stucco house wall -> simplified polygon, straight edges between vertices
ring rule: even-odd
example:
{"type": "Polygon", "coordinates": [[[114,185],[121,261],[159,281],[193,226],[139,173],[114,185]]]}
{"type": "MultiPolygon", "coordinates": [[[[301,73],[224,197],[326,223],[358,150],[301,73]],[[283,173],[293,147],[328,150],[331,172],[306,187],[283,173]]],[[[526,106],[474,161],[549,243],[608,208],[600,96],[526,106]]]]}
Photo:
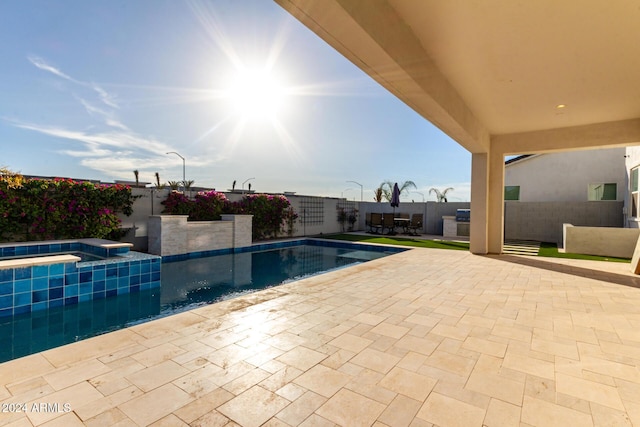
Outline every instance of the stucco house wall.
{"type": "Polygon", "coordinates": [[[617,183],[617,201],[624,201],[627,191],[626,186],[625,147],[616,148],[550,153],[533,155],[510,163],[505,164],[505,186],[520,186],[520,202],[588,202],[588,184],[605,183],[617,183]]]}

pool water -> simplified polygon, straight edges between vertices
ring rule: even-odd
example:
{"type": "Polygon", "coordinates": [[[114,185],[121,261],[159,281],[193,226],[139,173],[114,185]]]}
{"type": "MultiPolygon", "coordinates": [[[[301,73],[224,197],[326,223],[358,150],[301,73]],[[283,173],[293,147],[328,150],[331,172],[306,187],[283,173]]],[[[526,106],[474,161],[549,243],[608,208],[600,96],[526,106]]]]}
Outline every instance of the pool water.
{"type": "Polygon", "coordinates": [[[162,263],[161,287],[153,289],[84,302],[77,304],[37,311],[27,314],[0,318],[0,362],[9,360],[133,325],[245,294],[325,272],[383,257],[403,250],[394,248],[383,251],[378,247],[339,244],[340,247],[301,245],[261,251],[237,253],[162,263]]]}

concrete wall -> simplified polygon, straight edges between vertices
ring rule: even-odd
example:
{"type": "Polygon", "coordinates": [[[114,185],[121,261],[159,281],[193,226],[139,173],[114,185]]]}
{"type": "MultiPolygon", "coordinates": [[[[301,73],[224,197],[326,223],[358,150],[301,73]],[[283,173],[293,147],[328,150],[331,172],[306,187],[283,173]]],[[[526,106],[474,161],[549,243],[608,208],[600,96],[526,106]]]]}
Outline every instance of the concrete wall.
{"type": "Polygon", "coordinates": [[[505,205],[505,240],[532,240],[546,242],[554,242],[562,246],[563,238],[563,224],[568,223],[578,226],[607,227],[623,227],[623,202],[613,201],[575,202],[527,202],[507,201],[505,205]]]}
{"type": "Polygon", "coordinates": [[[624,201],[626,190],[625,155],[625,147],[603,149],[561,152],[536,155],[505,165],[504,186],[520,186],[520,202],[588,202],[588,185],[598,183],[617,183],[617,201],[624,201]]]}
{"type": "Polygon", "coordinates": [[[201,221],[187,222],[187,216],[181,215],[157,215],[149,217],[148,224],[148,251],[153,254],[166,256],[231,248],[250,246],[252,242],[251,235],[251,215],[227,215],[220,221],[201,221]]]}
{"type": "Polygon", "coordinates": [[[640,233],[640,229],[601,227],[576,227],[570,224],[564,224],[564,246],[565,252],[570,253],[627,258],[632,258],[640,233]]]}

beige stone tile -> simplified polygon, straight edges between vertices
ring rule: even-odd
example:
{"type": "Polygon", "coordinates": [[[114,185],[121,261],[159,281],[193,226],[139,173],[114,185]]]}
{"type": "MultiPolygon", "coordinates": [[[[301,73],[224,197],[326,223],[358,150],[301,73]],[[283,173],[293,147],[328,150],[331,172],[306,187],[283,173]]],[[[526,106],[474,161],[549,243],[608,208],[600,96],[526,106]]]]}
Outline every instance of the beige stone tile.
{"type": "Polygon", "coordinates": [[[293,382],[305,388],[328,398],[334,395],[338,390],[346,385],[351,379],[349,375],[322,365],[316,365],[308,371],[294,379],[293,382]]]}
{"type": "Polygon", "coordinates": [[[633,402],[629,401],[624,401],[625,406],[627,411],[627,415],[629,419],[634,426],[640,425],[640,403],[633,402]]]}
{"type": "Polygon", "coordinates": [[[84,425],[80,419],[74,413],[70,412],[70,413],[65,414],[58,417],[41,425],[43,427],[80,427],[84,425]]]}
{"type": "Polygon", "coordinates": [[[319,363],[327,357],[327,355],[307,348],[302,346],[298,346],[276,358],[276,360],[304,371],[319,363]]]}
{"type": "Polygon", "coordinates": [[[517,427],[520,425],[521,411],[521,406],[507,403],[497,399],[491,399],[484,421],[484,426],[489,427],[511,427],[509,426],[517,427]]]}
{"type": "Polygon", "coordinates": [[[495,325],[491,332],[495,336],[507,338],[511,340],[515,340],[520,341],[526,343],[530,343],[532,338],[532,332],[530,329],[521,327],[517,325],[510,327],[503,325],[495,325]]]}
{"type": "Polygon", "coordinates": [[[185,405],[175,411],[174,414],[186,423],[190,424],[197,420],[234,397],[233,394],[221,388],[218,388],[211,392],[200,397],[192,402],[185,405]]]}
{"type": "Polygon", "coordinates": [[[186,353],[186,351],[170,343],[164,343],[162,344],[131,355],[131,358],[148,367],[161,363],[182,354],[186,353]]]}
{"type": "Polygon", "coordinates": [[[595,426],[621,426],[632,427],[633,425],[629,416],[625,411],[619,411],[597,404],[591,403],[590,407],[593,420],[595,426]]]}
{"type": "Polygon", "coordinates": [[[396,339],[399,339],[405,335],[409,332],[410,328],[395,325],[387,323],[388,322],[384,322],[379,324],[369,331],[372,333],[382,335],[396,339]]]}
{"type": "Polygon", "coordinates": [[[341,389],[317,410],[317,414],[339,425],[350,426],[370,426],[385,409],[384,405],[353,392],[345,389],[341,389]]]}
{"type": "MultiPolygon", "coordinates": [[[[37,405],[40,409],[42,405],[53,404],[58,404],[59,409],[64,407],[64,404],[68,404],[71,410],[78,408],[102,398],[102,394],[100,393],[87,382],[82,382],[56,392],[48,394],[29,403],[29,405],[37,405]]],[[[26,415],[34,425],[39,425],[59,416],[60,412],[35,412],[31,410],[26,415]]]]}
{"type": "Polygon", "coordinates": [[[171,382],[175,385],[192,396],[197,398],[206,395],[219,387],[219,385],[214,379],[224,371],[217,366],[210,363],[204,364],[201,368],[181,377],[171,382]]]}
{"type": "Polygon", "coordinates": [[[265,344],[269,345],[284,351],[288,351],[299,345],[304,345],[304,338],[301,337],[288,332],[282,332],[265,341],[265,344]]]}
{"type": "Polygon", "coordinates": [[[42,354],[34,354],[0,364],[0,378],[2,378],[2,383],[9,387],[13,384],[21,383],[27,380],[35,378],[53,371],[54,367],[42,354]]]}
{"type": "Polygon", "coordinates": [[[166,384],[132,400],[125,402],[118,407],[125,415],[139,425],[148,425],[162,418],[183,406],[191,402],[193,398],[179,388],[172,384],[166,384]]]}
{"type": "Polygon", "coordinates": [[[289,401],[259,386],[255,386],[217,408],[216,410],[241,425],[248,427],[261,425],[289,404],[289,401]]]}
{"type": "Polygon", "coordinates": [[[391,370],[401,359],[398,357],[379,351],[368,348],[362,351],[352,358],[349,362],[385,374],[391,370]]]}
{"type": "Polygon", "coordinates": [[[320,363],[323,365],[329,367],[333,369],[338,369],[351,359],[351,358],[357,354],[357,353],[343,349],[339,349],[330,356],[325,359],[320,363]]]}
{"type": "Polygon", "coordinates": [[[409,335],[405,335],[405,336],[399,339],[394,345],[395,347],[423,354],[428,356],[439,346],[442,341],[442,338],[438,339],[430,336],[425,338],[421,338],[409,335]]]}
{"type": "Polygon", "coordinates": [[[181,420],[175,414],[170,414],[151,424],[150,427],[188,427],[189,425],[181,420]]]}
{"type": "Polygon", "coordinates": [[[49,393],[53,392],[55,390],[46,381],[43,377],[36,377],[31,379],[16,383],[7,386],[3,396],[0,401],[2,401],[12,396],[17,397],[23,401],[31,400],[32,399],[28,396],[49,393]]]}
{"type": "Polygon", "coordinates": [[[429,327],[429,330],[436,325],[440,321],[440,317],[428,316],[415,313],[405,318],[405,322],[412,323],[429,327]]]}
{"type": "Polygon", "coordinates": [[[216,411],[211,411],[189,424],[192,427],[241,427],[236,423],[230,420],[227,417],[216,411]]]}
{"type": "Polygon", "coordinates": [[[71,365],[80,361],[109,355],[116,351],[136,343],[140,336],[129,329],[123,329],[117,331],[69,344],[65,346],[54,348],[41,353],[52,365],[58,367],[71,365]]]}
{"type": "Polygon", "coordinates": [[[385,409],[378,419],[382,422],[390,426],[399,427],[409,426],[423,403],[423,402],[412,399],[401,394],[398,394],[392,402],[385,409]]]}
{"type": "Polygon", "coordinates": [[[593,421],[591,416],[584,413],[545,401],[525,396],[523,402],[521,417],[522,422],[535,426],[555,427],[578,426],[585,426],[583,427],[593,426],[593,421]]]}
{"type": "Polygon", "coordinates": [[[351,319],[351,320],[355,322],[364,323],[368,325],[375,326],[379,324],[385,320],[387,316],[382,316],[377,314],[367,313],[361,313],[351,319]]]}
{"type": "Polygon", "coordinates": [[[284,351],[271,346],[265,345],[260,352],[244,360],[245,361],[257,367],[265,368],[262,366],[271,361],[284,353],[284,351]]]}
{"type": "Polygon", "coordinates": [[[275,391],[275,393],[284,398],[293,402],[308,391],[304,388],[292,383],[288,383],[281,388],[275,391]]]}
{"type": "Polygon", "coordinates": [[[436,380],[421,374],[397,367],[395,367],[380,381],[379,385],[385,388],[404,395],[419,401],[424,401],[436,384],[436,380]]]}
{"type": "Polygon", "coordinates": [[[504,358],[503,365],[504,367],[536,376],[553,380],[555,379],[554,365],[553,363],[515,353],[508,350],[504,358]]]}
{"type": "Polygon", "coordinates": [[[444,337],[455,339],[460,341],[464,341],[467,337],[471,331],[471,327],[467,325],[460,325],[452,326],[444,324],[442,322],[437,325],[431,330],[429,335],[438,335],[444,337]]]}
{"type": "Polygon", "coordinates": [[[129,422],[133,426],[137,425],[131,420],[121,411],[117,408],[113,408],[102,413],[88,420],[84,421],[85,425],[89,427],[111,427],[117,425],[121,423],[125,423],[129,422]]]}
{"type": "Polygon", "coordinates": [[[332,422],[316,414],[312,414],[300,424],[300,427],[334,427],[337,425],[332,422]]]}
{"type": "Polygon", "coordinates": [[[171,382],[183,376],[190,374],[189,370],[181,366],[170,360],[139,371],[127,376],[126,379],[139,388],[146,392],[171,382]]]}
{"type": "Polygon", "coordinates": [[[307,391],[303,395],[296,399],[289,405],[282,410],[277,414],[277,418],[292,426],[296,426],[301,424],[305,420],[318,408],[328,400],[324,397],[311,391],[307,391]]]}
{"type": "Polygon", "coordinates": [[[19,414],[13,413],[9,415],[4,415],[2,418],[2,422],[7,424],[2,424],[3,426],[10,427],[34,427],[29,421],[25,414],[19,414]]]}
{"type": "Polygon", "coordinates": [[[239,377],[228,383],[223,386],[224,389],[236,395],[240,394],[245,391],[272,375],[269,372],[256,368],[239,377]]]}
{"type": "Polygon", "coordinates": [[[470,336],[463,343],[462,347],[469,350],[488,355],[498,357],[504,357],[505,353],[506,353],[507,345],[503,343],[488,340],[476,337],[470,336]]]}
{"type": "Polygon", "coordinates": [[[109,396],[98,399],[82,406],[74,409],[74,411],[81,420],[85,421],[95,417],[100,414],[118,406],[119,405],[143,394],[141,390],[134,386],[131,386],[118,392],[114,393],[109,396]]]}
{"type": "Polygon", "coordinates": [[[69,386],[89,379],[90,378],[109,372],[110,370],[106,365],[95,359],[94,359],[79,363],[62,370],[58,370],[50,374],[45,375],[44,378],[55,390],[60,390],[69,386]]]}
{"type": "Polygon", "coordinates": [[[396,365],[401,368],[416,372],[419,369],[423,366],[428,356],[418,353],[409,351],[396,365]]]}
{"type": "Polygon", "coordinates": [[[485,415],[485,411],[480,408],[438,393],[433,392],[429,396],[418,412],[416,416],[436,425],[455,427],[459,426],[463,427],[482,426],[485,415]]]}
{"type": "Polygon", "coordinates": [[[615,409],[624,411],[624,406],[616,388],[609,386],[560,373],[556,374],[556,390],[560,393],[562,393],[615,409]]]}
{"type": "Polygon", "coordinates": [[[346,350],[351,351],[356,353],[361,351],[368,346],[373,342],[372,340],[363,338],[347,333],[345,333],[337,337],[329,342],[329,344],[346,350]]]}
{"type": "Polygon", "coordinates": [[[397,393],[379,385],[379,382],[384,378],[384,374],[368,369],[364,369],[356,375],[352,375],[353,379],[344,387],[357,393],[386,405],[390,404],[397,395],[397,393]]]}
{"type": "Polygon", "coordinates": [[[296,368],[285,365],[284,364],[282,368],[261,382],[259,385],[268,390],[274,392],[280,389],[289,383],[293,381],[304,372],[296,368]]]}

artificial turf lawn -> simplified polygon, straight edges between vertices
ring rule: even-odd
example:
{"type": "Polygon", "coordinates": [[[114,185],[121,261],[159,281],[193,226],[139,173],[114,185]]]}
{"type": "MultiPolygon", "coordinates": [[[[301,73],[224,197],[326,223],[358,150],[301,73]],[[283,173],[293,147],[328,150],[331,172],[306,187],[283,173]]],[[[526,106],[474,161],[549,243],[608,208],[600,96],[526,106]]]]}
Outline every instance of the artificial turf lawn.
{"type": "MultiPolygon", "coordinates": [[[[389,244],[394,245],[427,248],[462,250],[469,250],[469,243],[465,242],[431,240],[396,237],[369,236],[353,234],[335,234],[333,235],[322,236],[322,238],[369,243],[389,244]]],[[[555,243],[541,243],[538,256],[547,257],[578,259],[629,263],[631,259],[566,253],[560,253],[555,243]]]]}

